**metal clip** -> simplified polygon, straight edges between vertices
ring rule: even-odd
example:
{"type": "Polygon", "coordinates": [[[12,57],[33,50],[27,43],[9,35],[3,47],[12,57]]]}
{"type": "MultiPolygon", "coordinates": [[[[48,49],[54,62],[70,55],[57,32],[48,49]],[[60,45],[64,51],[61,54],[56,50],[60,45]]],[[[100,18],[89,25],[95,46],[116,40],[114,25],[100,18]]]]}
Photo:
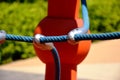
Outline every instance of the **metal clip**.
{"type": "Polygon", "coordinates": [[[73,40],[71,41],[75,41],[75,35],[78,34],[82,34],[86,33],[84,29],[82,28],[77,28],[75,29],[74,29],[68,33],[68,39],[73,40]]]}
{"type": "Polygon", "coordinates": [[[54,48],[54,44],[52,43],[40,43],[40,38],[42,37],[46,37],[40,34],[36,34],[34,37],[34,44],[39,48],[43,50],[52,50],[54,48]]]}
{"type": "Polygon", "coordinates": [[[0,30],[0,43],[3,43],[6,39],[6,32],[4,30],[0,30]]]}

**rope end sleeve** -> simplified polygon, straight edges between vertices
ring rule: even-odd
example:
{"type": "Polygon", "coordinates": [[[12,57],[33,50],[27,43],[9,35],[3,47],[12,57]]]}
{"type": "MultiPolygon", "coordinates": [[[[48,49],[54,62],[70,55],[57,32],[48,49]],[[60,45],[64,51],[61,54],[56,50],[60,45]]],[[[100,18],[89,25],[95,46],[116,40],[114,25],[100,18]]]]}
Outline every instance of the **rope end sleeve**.
{"type": "Polygon", "coordinates": [[[36,34],[34,37],[33,44],[34,42],[34,45],[42,50],[52,50],[54,48],[54,44],[52,43],[42,43],[41,44],[40,39],[45,37],[45,36],[40,34],[36,34]]]}
{"type": "Polygon", "coordinates": [[[6,39],[6,32],[4,30],[0,30],[0,44],[2,44],[6,39]]]}

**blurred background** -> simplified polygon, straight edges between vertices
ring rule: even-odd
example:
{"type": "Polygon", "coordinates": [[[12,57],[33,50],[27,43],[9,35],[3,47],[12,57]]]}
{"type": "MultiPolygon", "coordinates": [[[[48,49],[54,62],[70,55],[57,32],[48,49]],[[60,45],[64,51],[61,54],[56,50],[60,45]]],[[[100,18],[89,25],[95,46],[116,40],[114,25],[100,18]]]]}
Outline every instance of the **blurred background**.
{"type": "MultiPolygon", "coordinates": [[[[33,36],[33,34],[34,30],[37,25],[47,14],[47,0],[0,0],[0,30],[5,30],[7,33],[12,34],[20,35],[33,36]]],[[[90,24],[90,29],[91,33],[98,33],[109,32],[120,31],[120,2],[117,0],[87,0],[88,10],[89,10],[90,24]]],[[[0,56],[1,54],[0,60],[0,64],[5,64],[16,60],[29,58],[35,56],[36,56],[32,45],[30,43],[18,42],[10,41],[6,41],[5,44],[0,45],[0,56]]],[[[81,15],[81,10],[80,13],[81,15]]]]}

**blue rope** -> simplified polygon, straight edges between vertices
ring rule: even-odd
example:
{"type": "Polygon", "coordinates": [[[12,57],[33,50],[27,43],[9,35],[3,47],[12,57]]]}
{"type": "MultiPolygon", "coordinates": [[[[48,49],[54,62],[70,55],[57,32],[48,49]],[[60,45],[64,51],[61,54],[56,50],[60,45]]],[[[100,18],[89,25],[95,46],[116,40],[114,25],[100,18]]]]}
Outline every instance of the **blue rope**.
{"type": "MultiPolygon", "coordinates": [[[[116,39],[120,39],[120,32],[114,32],[110,33],[106,33],[92,34],[79,34],[75,35],[75,39],[76,41],[83,40],[105,40],[116,39]]],[[[68,40],[68,39],[67,35],[63,35],[61,36],[46,36],[42,38],[40,38],[40,42],[42,43],[51,42],[64,42],[68,40]]],[[[12,40],[17,41],[28,42],[32,43],[34,38],[35,37],[25,36],[21,36],[17,35],[7,34],[6,36],[6,40],[12,40]]]]}
{"type": "Polygon", "coordinates": [[[86,0],[81,0],[82,13],[83,21],[83,28],[82,26],[81,30],[83,33],[87,33],[87,32],[89,29],[90,24],[89,21],[88,9],[87,8],[86,0]]]}
{"type": "Polygon", "coordinates": [[[82,34],[77,34],[75,37],[76,42],[77,41],[82,40],[107,40],[116,39],[120,39],[120,32],[111,32],[113,33],[108,33],[94,34],[84,34],[80,35],[82,34]]]}
{"type": "Polygon", "coordinates": [[[27,36],[21,36],[17,35],[7,34],[6,36],[6,40],[21,41],[24,42],[28,42],[32,43],[33,41],[33,37],[27,36]]]}
{"type": "MultiPolygon", "coordinates": [[[[115,39],[119,39],[120,37],[120,32],[114,32],[112,33],[108,33],[94,34],[79,34],[75,35],[75,39],[76,41],[83,40],[104,40],[115,39]]],[[[65,36],[50,36],[42,38],[40,40],[41,43],[48,42],[63,42],[68,40],[68,39],[67,35],[63,35],[65,36]]]]}
{"type": "Polygon", "coordinates": [[[55,47],[50,51],[52,52],[55,64],[55,80],[60,80],[60,75],[61,71],[60,60],[58,52],[56,48],[55,47]]]}

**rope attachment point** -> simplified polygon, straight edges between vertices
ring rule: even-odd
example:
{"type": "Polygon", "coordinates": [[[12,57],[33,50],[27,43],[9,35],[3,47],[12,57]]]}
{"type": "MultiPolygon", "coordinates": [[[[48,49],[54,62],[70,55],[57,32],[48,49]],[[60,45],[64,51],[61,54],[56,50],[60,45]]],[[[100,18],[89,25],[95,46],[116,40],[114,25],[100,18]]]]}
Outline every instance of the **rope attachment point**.
{"type": "Polygon", "coordinates": [[[0,44],[2,44],[6,39],[6,32],[4,30],[0,30],[0,44]]]}
{"type": "Polygon", "coordinates": [[[83,34],[87,33],[87,28],[86,30],[83,26],[82,28],[78,28],[74,29],[68,33],[67,38],[68,36],[68,43],[72,44],[73,45],[77,44],[79,42],[75,39],[76,35],[83,34]]]}
{"type": "Polygon", "coordinates": [[[51,43],[42,43],[41,44],[40,39],[45,37],[45,36],[40,34],[36,34],[34,37],[33,42],[35,45],[36,46],[42,50],[53,50],[51,49],[55,48],[53,43],[49,42],[51,43]]]}
{"type": "Polygon", "coordinates": [[[78,34],[83,34],[87,32],[85,32],[80,28],[75,28],[77,29],[74,29],[68,33],[68,39],[75,41],[75,35],[78,34]]]}

